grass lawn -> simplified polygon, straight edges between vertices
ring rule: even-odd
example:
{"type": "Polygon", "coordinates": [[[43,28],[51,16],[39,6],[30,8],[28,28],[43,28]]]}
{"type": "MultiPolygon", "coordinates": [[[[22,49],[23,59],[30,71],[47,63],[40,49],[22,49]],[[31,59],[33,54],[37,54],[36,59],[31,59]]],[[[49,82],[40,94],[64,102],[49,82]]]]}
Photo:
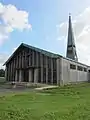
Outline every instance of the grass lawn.
{"type": "Polygon", "coordinates": [[[5,82],[5,77],[0,77],[0,83],[1,83],[5,82]]]}
{"type": "Polygon", "coordinates": [[[84,83],[86,84],[81,84],[68,86],[62,87],[55,89],[51,90],[45,90],[37,92],[33,91],[34,92],[15,93],[11,93],[6,95],[0,95],[0,120],[90,120],[90,84],[84,83]]]}

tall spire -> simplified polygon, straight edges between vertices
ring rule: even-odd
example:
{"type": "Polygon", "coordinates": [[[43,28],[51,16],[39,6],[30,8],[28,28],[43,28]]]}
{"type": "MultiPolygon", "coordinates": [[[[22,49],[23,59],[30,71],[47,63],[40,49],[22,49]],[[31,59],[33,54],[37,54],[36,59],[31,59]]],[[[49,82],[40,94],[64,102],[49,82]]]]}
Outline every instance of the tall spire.
{"type": "Polygon", "coordinates": [[[76,50],[75,42],[72,28],[71,18],[71,14],[69,14],[69,20],[68,33],[68,37],[67,46],[67,50],[66,57],[72,59],[76,61],[78,61],[76,50]]]}

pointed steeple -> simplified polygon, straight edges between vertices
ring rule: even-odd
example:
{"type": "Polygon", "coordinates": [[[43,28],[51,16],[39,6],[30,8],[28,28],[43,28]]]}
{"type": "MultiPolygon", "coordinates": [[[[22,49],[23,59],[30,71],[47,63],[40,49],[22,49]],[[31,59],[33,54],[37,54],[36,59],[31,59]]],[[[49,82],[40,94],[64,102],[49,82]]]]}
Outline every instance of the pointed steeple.
{"type": "Polygon", "coordinates": [[[72,28],[71,15],[70,13],[69,16],[69,20],[68,33],[68,37],[67,46],[67,50],[66,57],[72,59],[76,61],[78,61],[76,50],[75,42],[72,28]]]}

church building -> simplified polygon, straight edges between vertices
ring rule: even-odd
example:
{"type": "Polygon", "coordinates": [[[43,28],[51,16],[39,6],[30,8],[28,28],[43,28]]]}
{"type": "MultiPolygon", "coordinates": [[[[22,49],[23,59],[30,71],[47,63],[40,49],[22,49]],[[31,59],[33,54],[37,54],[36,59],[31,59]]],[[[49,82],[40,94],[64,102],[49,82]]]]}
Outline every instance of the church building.
{"type": "Polygon", "coordinates": [[[27,82],[36,83],[53,84],[58,85],[70,83],[75,82],[80,82],[89,81],[89,69],[90,67],[84,64],[78,62],[78,58],[77,56],[75,43],[73,34],[71,21],[71,17],[69,14],[69,22],[68,33],[67,50],[66,57],[64,57],[58,54],[55,54],[39,48],[37,48],[33,46],[22,43],[11,56],[4,64],[6,66],[5,73],[6,81],[13,82],[11,81],[20,82],[27,82]]]}

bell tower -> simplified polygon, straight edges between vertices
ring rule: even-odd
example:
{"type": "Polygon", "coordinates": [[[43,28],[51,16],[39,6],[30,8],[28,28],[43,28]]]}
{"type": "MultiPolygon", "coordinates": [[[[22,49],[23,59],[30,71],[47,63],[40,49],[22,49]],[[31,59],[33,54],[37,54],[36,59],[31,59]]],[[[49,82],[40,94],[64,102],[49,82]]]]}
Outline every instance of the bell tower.
{"type": "Polygon", "coordinates": [[[72,59],[76,61],[78,61],[78,57],[77,56],[75,42],[72,28],[71,15],[70,13],[69,15],[69,20],[68,33],[68,37],[67,46],[67,50],[66,57],[72,59]]]}

